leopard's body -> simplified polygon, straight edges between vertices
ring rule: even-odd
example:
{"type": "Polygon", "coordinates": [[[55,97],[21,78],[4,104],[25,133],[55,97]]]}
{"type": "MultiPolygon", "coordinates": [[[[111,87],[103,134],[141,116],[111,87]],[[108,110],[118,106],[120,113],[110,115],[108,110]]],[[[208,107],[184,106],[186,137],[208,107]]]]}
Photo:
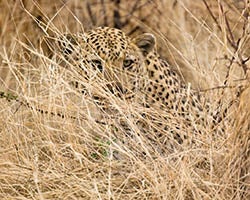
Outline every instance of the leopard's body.
{"type": "Polygon", "coordinates": [[[86,79],[91,78],[89,73],[94,70],[90,70],[85,66],[90,66],[100,73],[107,82],[107,86],[111,92],[123,97],[128,100],[132,101],[135,99],[139,99],[142,105],[148,108],[159,108],[168,114],[163,119],[168,120],[171,115],[173,119],[179,118],[185,121],[185,127],[181,126],[176,120],[173,127],[161,122],[156,124],[155,132],[159,132],[159,137],[165,132],[169,132],[174,133],[174,137],[180,144],[186,139],[191,132],[200,133],[199,126],[206,126],[211,123],[217,123],[215,117],[209,110],[209,105],[204,98],[202,98],[191,89],[182,83],[180,76],[169,66],[167,62],[160,57],[156,50],[156,40],[153,34],[145,33],[133,39],[126,36],[125,33],[118,29],[106,27],[99,27],[81,35],[67,35],[63,42],[60,42],[60,48],[71,61],[76,63],[84,73],[83,74],[86,79]],[[181,135],[177,132],[181,129],[185,129],[188,131],[181,131],[187,134],[181,135]]]}

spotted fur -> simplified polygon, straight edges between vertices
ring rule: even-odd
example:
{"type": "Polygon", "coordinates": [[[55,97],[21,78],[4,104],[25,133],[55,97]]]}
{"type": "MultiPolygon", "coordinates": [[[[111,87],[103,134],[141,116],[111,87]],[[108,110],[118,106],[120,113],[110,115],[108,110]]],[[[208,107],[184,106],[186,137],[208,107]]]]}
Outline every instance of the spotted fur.
{"type": "Polygon", "coordinates": [[[89,77],[89,69],[85,66],[90,66],[95,69],[107,80],[109,89],[115,94],[131,100],[140,99],[141,103],[147,108],[159,108],[166,113],[164,120],[177,118],[186,122],[182,127],[177,121],[171,126],[161,122],[155,124],[154,130],[160,137],[165,133],[171,132],[176,140],[181,143],[188,138],[189,133],[200,133],[199,126],[206,126],[212,122],[219,122],[210,114],[209,107],[206,100],[200,98],[194,91],[183,84],[179,75],[171,68],[167,62],[160,57],[156,50],[156,39],[152,34],[146,33],[132,39],[125,35],[125,33],[118,29],[106,27],[99,27],[81,35],[71,35],[66,37],[68,42],[61,43],[61,49],[72,62],[76,62],[83,72],[87,80],[89,77]],[[186,134],[182,135],[183,131],[177,131],[181,129],[187,129],[186,134]]]}

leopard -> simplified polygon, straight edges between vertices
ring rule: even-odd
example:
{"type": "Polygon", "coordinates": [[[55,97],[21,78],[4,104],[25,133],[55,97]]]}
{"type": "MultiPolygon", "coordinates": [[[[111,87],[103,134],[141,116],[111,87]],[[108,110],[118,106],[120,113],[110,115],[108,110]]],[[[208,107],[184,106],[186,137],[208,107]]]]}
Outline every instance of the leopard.
{"type": "MultiPolygon", "coordinates": [[[[211,111],[210,102],[199,93],[186,84],[180,75],[166,60],[161,57],[157,51],[157,46],[156,37],[151,33],[144,33],[133,38],[126,35],[122,30],[109,27],[98,27],[83,33],[71,34],[64,34],[58,45],[60,50],[70,63],[74,63],[87,81],[92,78],[91,73],[95,72],[94,74],[106,80],[107,84],[105,86],[111,93],[130,102],[137,101],[146,109],[158,110],[160,114],[156,115],[149,112],[142,113],[143,118],[150,119],[152,122],[149,128],[148,122],[142,122],[144,133],[150,128],[155,132],[157,138],[164,138],[164,135],[171,135],[178,144],[182,144],[186,141],[193,143],[196,134],[203,134],[199,127],[209,126],[213,126],[214,133],[223,132],[223,129],[218,129],[219,124],[222,120],[220,113],[221,109],[215,109],[211,111]],[[186,123],[179,123],[184,121],[186,123]]],[[[165,143],[168,140],[163,139],[165,143]]]]}

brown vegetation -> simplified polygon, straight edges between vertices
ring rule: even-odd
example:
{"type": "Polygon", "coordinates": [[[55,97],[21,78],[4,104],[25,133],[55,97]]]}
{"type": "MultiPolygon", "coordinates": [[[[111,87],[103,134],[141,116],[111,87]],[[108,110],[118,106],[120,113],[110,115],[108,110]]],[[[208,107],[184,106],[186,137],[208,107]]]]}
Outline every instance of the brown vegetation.
{"type": "MultiPolygon", "coordinates": [[[[28,1],[0,0],[0,173],[0,199],[222,199],[250,199],[250,120],[249,60],[250,56],[249,43],[250,24],[249,19],[250,6],[248,0],[204,0],[200,1],[182,0],[157,1],[143,0],[132,1],[96,0],[49,1],[45,0],[28,1]],[[213,102],[221,101],[221,105],[233,102],[229,115],[230,121],[226,126],[225,135],[212,137],[213,130],[205,127],[200,131],[205,134],[194,136],[203,144],[197,148],[185,144],[178,149],[169,152],[169,148],[156,140],[152,142],[148,136],[140,135],[130,138],[119,121],[126,121],[134,133],[139,133],[137,124],[142,108],[138,103],[129,104],[103,91],[104,80],[99,80],[88,85],[95,91],[103,94],[117,113],[103,116],[94,103],[92,97],[84,97],[69,84],[73,77],[80,82],[84,82],[74,68],[66,69],[54,74],[53,66],[60,66],[53,58],[54,50],[50,48],[54,37],[63,32],[78,32],[102,25],[121,28],[129,35],[135,35],[141,32],[150,32],[156,34],[159,51],[179,72],[187,83],[191,82],[192,86],[207,96],[213,102]],[[166,148],[167,154],[156,150],[166,148]]],[[[161,114],[160,110],[148,109],[148,115],[161,114]]],[[[173,123],[186,123],[174,119],[173,123]]],[[[154,133],[149,129],[149,135],[154,133]]]]}

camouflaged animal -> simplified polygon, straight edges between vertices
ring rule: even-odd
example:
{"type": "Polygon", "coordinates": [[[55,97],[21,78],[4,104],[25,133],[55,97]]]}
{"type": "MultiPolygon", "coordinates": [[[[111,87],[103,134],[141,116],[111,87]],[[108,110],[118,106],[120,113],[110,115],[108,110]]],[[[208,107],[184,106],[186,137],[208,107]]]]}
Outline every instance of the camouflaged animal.
{"type": "Polygon", "coordinates": [[[171,132],[176,140],[181,144],[192,132],[200,134],[199,126],[206,126],[211,122],[215,125],[220,119],[215,115],[211,114],[209,107],[205,100],[200,98],[195,92],[182,83],[180,76],[172,69],[166,61],[162,59],[156,50],[156,40],[153,34],[146,33],[132,39],[126,35],[123,31],[114,28],[104,27],[100,27],[83,34],[73,35],[66,35],[60,44],[60,48],[69,61],[74,63],[81,69],[86,80],[90,79],[93,69],[102,75],[104,79],[108,82],[107,86],[112,93],[127,100],[139,99],[146,108],[154,107],[159,108],[169,115],[163,118],[168,121],[170,116],[173,118],[179,118],[185,120],[185,127],[181,126],[177,120],[172,127],[161,122],[156,124],[155,132],[161,137],[165,131],[167,133],[171,132]],[[190,126],[187,132],[183,135],[180,134],[179,130],[190,126]],[[88,70],[90,66],[92,70],[88,70]]]}

